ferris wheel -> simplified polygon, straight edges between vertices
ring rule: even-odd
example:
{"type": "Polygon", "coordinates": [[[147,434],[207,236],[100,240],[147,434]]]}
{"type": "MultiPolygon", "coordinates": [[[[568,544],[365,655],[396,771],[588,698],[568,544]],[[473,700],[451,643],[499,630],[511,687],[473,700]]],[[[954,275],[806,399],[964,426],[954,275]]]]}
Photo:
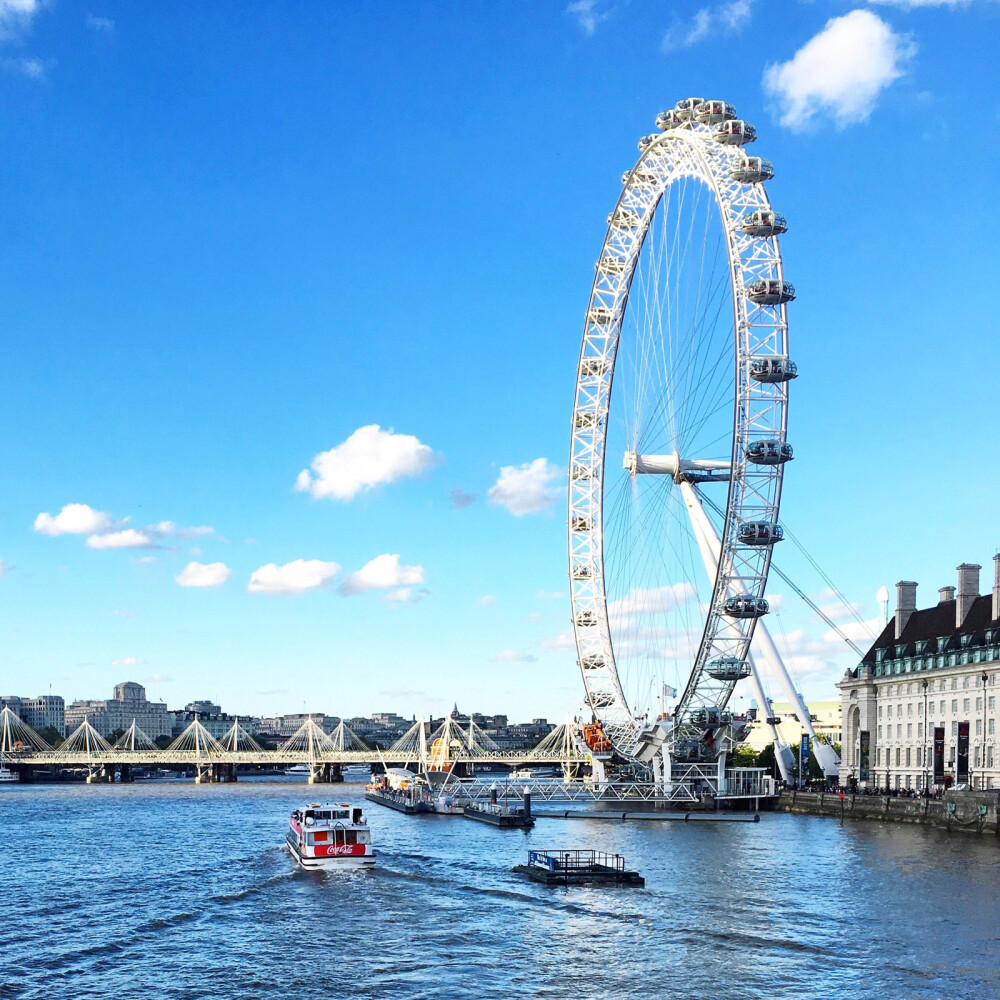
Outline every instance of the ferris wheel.
{"type": "Polygon", "coordinates": [[[771,163],[743,149],[757,134],[726,101],[687,98],[656,118],[658,132],[639,139],[639,160],[623,177],[623,189],[610,215],[588,306],[576,382],[569,475],[568,529],[573,631],[588,704],[619,754],[638,756],[655,720],[668,730],[671,751],[692,760],[709,756],[715,730],[730,720],[726,707],[738,682],[747,677],[757,693],[761,683],[748,651],[758,620],[770,611],[765,593],[773,545],[783,537],[778,517],[784,465],[793,457],[786,435],[789,384],[798,372],[788,353],[786,306],[796,294],[784,275],[778,240],[787,223],[771,206],[763,183],[773,176],[771,163]],[[676,701],[664,725],[665,691],[676,701]]]}

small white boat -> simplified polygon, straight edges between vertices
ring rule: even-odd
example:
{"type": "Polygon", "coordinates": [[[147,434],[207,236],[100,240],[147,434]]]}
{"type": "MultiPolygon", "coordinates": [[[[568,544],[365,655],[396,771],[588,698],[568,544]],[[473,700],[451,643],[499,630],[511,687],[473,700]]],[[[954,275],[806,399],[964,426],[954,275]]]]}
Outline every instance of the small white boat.
{"type": "Polygon", "coordinates": [[[18,782],[18,775],[6,767],[4,766],[0,766],[0,783],[18,782]]]}
{"type": "Polygon", "coordinates": [[[310,771],[309,765],[305,764],[297,764],[284,769],[284,774],[287,776],[309,775],[310,771]]]}
{"type": "Polygon", "coordinates": [[[361,807],[343,803],[311,803],[293,811],[289,821],[289,831],[286,837],[289,850],[299,866],[305,870],[340,868],[374,868],[376,856],[372,845],[371,834],[361,807]]]}

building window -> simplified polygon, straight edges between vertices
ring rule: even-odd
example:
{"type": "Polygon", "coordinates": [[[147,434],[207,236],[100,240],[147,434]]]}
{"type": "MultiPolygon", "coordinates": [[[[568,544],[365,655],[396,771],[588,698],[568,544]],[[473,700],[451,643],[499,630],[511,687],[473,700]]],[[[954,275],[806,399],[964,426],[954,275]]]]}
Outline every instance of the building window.
{"type": "Polygon", "coordinates": [[[995,719],[988,719],[988,735],[994,735],[995,731],[995,719]]]}
{"type": "Polygon", "coordinates": [[[881,765],[881,748],[876,748],[876,765],[879,766],[881,765]]]}
{"type": "Polygon", "coordinates": [[[907,715],[908,717],[912,717],[913,713],[913,704],[908,702],[907,707],[907,715]]]}
{"type": "Polygon", "coordinates": [[[923,733],[923,724],[918,722],[917,727],[917,737],[922,739],[923,733]]]}
{"type": "Polygon", "coordinates": [[[975,729],[974,734],[978,736],[982,735],[982,719],[975,719],[975,729]]]}
{"type": "Polygon", "coordinates": [[[982,697],[976,697],[976,712],[981,711],[983,706],[983,701],[982,697]]]}
{"type": "Polygon", "coordinates": [[[880,724],[877,729],[877,737],[880,741],[882,738],[883,732],[883,728],[880,724]]]}
{"type": "Polygon", "coordinates": [[[970,678],[966,675],[963,679],[963,689],[967,689],[969,686],[969,682],[970,678]]]}
{"type": "Polygon", "coordinates": [[[886,708],[888,718],[892,718],[893,712],[893,706],[889,704],[886,708]]]}
{"type": "Polygon", "coordinates": [[[900,723],[898,724],[897,725],[897,739],[902,739],[902,724],[900,723]]]}
{"type": "Polygon", "coordinates": [[[879,719],[881,719],[883,715],[882,705],[879,705],[878,708],[877,714],[879,719]]]}
{"type": "MultiPolygon", "coordinates": [[[[897,747],[895,751],[895,763],[897,767],[900,765],[901,748],[897,747]]],[[[897,780],[898,782],[898,777],[897,780]]]]}
{"type": "Polygon", "coordinates": [[[905,754],[905,764],[908,768],[911,764],[911,749],[906,747],[905,754]]]}
{"type": "Polygon", "coordinates": [[[916,750],[916,765],[919,767],[922,763],[922,748],[918,747],[916,750]]]}
{"type": "Polygon", "coordinates": [[[953,721],[952,726],[952,737],[957,736],[957,728],[958,724],[957,721],[953,721]]]}
{"type": "Polygon", "coordinates": [[[946,703],[943,699],[940,703],[940,712],[942,716],[945,714],[946,710],[946,703]]]}
{"type": "Polygon", "coordinates": [[[907,739],[912,739],[912,730],[913,728],[912,723],[907,723],[906,733],[907,739]]]}
{"type": "Polygon", "coordinates": [[[934,716],[934,703],[930,702],[928,706],[928,717],[931,718],[934,716]]]}
{"type": "Polygon", "coordinates": [[[958,709],[958,700],[953,698],[951,705],[951,709],[952,713],[957,713],[958,709]]]}
{"type": "Polygon", "coordinates": [[[966,697],[963,701],[963,712],[968,712],[970,708],[970,699],[966,697]]]}
{"type": "Polygon", "coordinates": [[[989,696],[988,701],[988,711],[995,711],[996,705],[996,701],[995,696],[989,696]]]}
{"type": "Polygon", "coordinates": [[[954,677],[951,680],[951,690],[957,690],[957,679],[958,678],[954,677]]]}

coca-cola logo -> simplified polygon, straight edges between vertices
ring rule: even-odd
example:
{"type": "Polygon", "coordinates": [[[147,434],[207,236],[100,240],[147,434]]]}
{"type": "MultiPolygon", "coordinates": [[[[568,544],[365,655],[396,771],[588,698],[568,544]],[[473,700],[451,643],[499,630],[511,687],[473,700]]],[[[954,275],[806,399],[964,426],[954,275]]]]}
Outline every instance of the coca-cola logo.
{"type": "Polygon", "coordinates": [[[351,855],[355,853],[355,847],[352,845],[334,845],[326,848],[326,852],[327,856],[338,855],[351,855]]]}

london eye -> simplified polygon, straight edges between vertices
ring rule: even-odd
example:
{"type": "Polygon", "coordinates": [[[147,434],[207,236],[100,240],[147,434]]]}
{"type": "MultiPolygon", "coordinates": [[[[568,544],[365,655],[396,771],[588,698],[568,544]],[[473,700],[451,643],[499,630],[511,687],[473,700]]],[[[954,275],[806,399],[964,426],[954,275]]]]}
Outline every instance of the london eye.
{"type": "Polygon", "coordinates": [[[770,611],[765,594],[773,546],[783,538],[779,508],[785,464],[794,457],[786,437],[789,387],[798,372],[789,352],[786,308],[796,293],[784,274],[779,242],[787,221],[771,207],[765,184],[774,175],[770,162],[745,150],[757,134],[726,101],[688,98],[656,117],[657,132],[640,138],[638,161],[624,176],[596,265],[577,369],[569,470],[568,529],[573,631],[588,704],[618,754],[642,758],[656,729],[672,758],[710,760],[731,717],[727,707],[738,682],[747,678],[756,694],[762,685],[749,649],[760,619],[770,611]],[[667,713],[664,691],[677,700],[667,713]]]}

